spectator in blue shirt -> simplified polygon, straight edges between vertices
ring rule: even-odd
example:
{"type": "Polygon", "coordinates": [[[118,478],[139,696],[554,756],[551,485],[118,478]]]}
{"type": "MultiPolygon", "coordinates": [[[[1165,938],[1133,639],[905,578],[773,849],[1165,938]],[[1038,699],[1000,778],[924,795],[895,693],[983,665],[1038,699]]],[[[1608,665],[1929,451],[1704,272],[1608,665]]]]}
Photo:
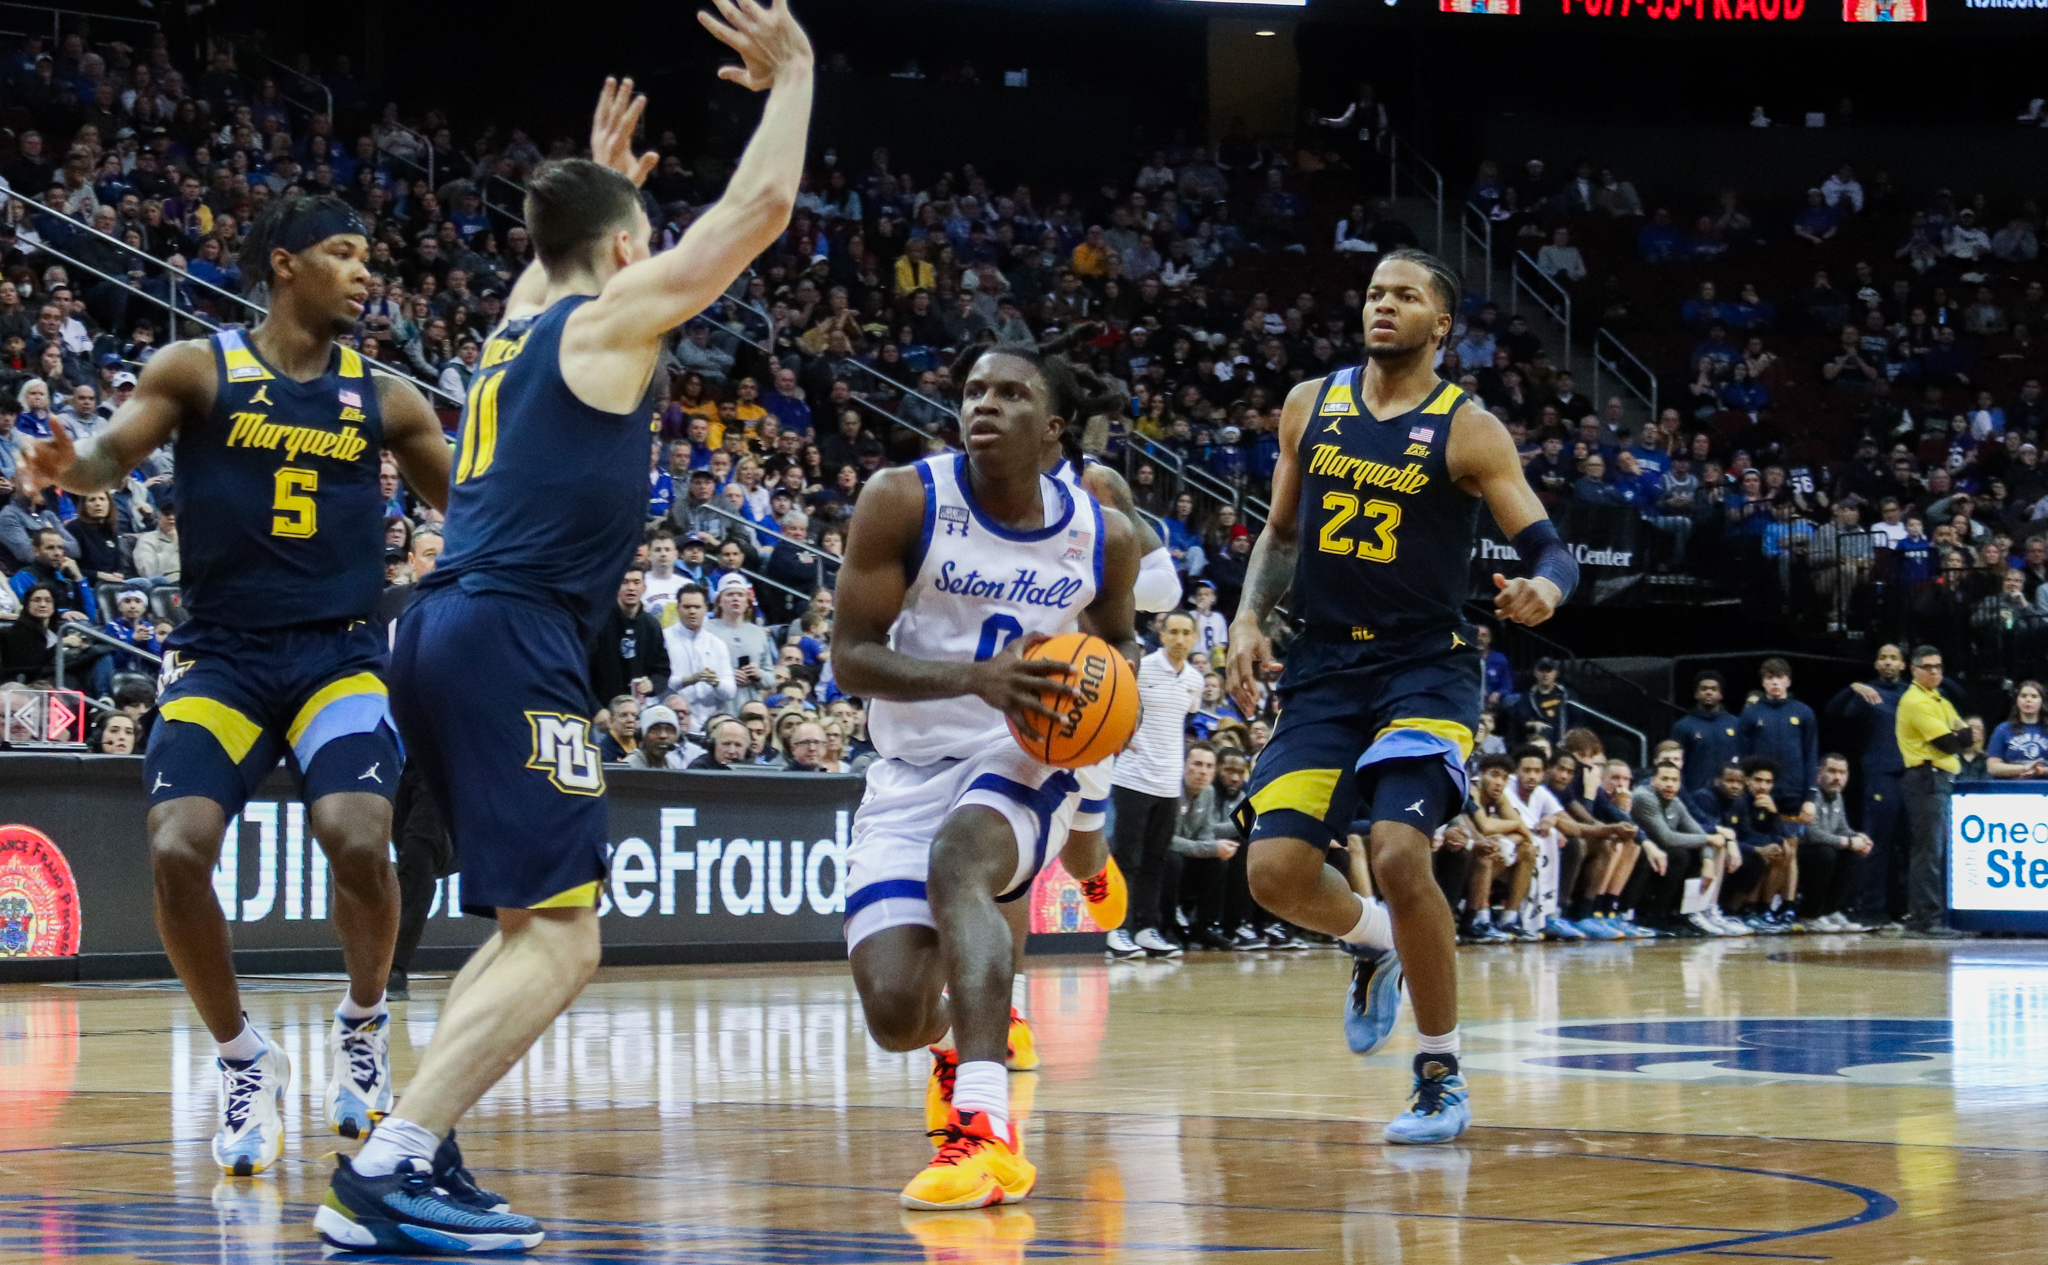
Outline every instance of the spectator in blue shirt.
{"type": "Polygon", "coordinates": [[[1740,349],[1728,341],[1726,327],[1717,321],[1709,326],[1706,339],[1693,347],[1689,361],[1696,365],[1702,358],[1714,361],[1720,376],[1727,377],[1731,372],[1733,366],[1741,360],[1740,349]]]}
{"type": "Polygon", "coordinates": [[[1476,627],[1476,642],[1483,664],[1485,708],[1489,712],[1498,709],[1514,691],[1513,672],[1507,656],[1501,651],[1493,647],[1493,631],[1490,625],[1479,622],[1476,627]]]}
{"type": "Polygon", "coordinates": [[[1746,283],[1742,286],[1737,302],[1722,307],[1721,318],[1727,323],[1738,329],[1749,331],[1765,328],[1771,324],[1775,317],[1775,305],[1762,299],[1753,283],[1746,283]]]}
{"type": "Polygon", "coordinates": [[[1710,325],[1725,320],[1724,307],[1717,301],[1715,284],[1711,281],[1702,281],[1697,297],[1688,300],[1682,305],[1680,314],[1682,322],[1688,327],[1703,333],[1710,325]]]}
{"type": "Polygon", "coordinates": [[[1931,580],[1935,575],[1937,563],[1931,541],[1925,536],[1923,519],[1916,515],[1909,515],[1905,521],[1907,535],[1893,546],[1899,554],[1899,578],[1903,583],[1914,585],[1931,580]]]}
{"type": "Polygon", "coordinates": [[[658,439],[651,444],[649,479],[650,487],[648,515],[652,519],[666,516],[674,501],[674,488],[672,476],[660,464],[665,447],[658,439]]]}
{"type": "Polygon", "coordinates": [[[1630,504],[1630,494],[1628,490],[1606,480],[1606,461],[1596,454],[1588,456],[1581,464],[1581,476],[1571,485],[1574,499],[1584,504],[1626,507],[1630,504]]]}
{"type": "Polygon", "coordinates": [[[1817,721],[1811,708],[1790,696],[1791,670],[1787,661],[1776,657],[1765,660],[1759,668],[1763,697],[1743,711],[1739,727],[1744,757],[1767,756],[1776,762],[1778,774],[1778,798],[1787,806],[1786,817],[1811,818],[1819,765],[1817,721]],[[1803,810],[1790,810],[1792,803],[1804,804],[1803,810]]]}
{"type": "Polygon", "coordinates": [[[1653,213],[1650,221],[1639,231],[1637,244],[1640,257],[1649,263],[1662,263],[1676,260],[1680,255],[1683,243],[1682,235],[1672,223],[1669,209],[1659,207],[1653,213]]]}
{"type": "MultiPolygon", "coordinates": [[[[161,656],[162,648],[153,621],[148,617],[146,593],[140,588],[125,588],[117,598],[118,617],[103,626],[104,633],[139,649],[161,656]]],[[[93,686],[103,696],[111,691],[112,677],[116,672],[134,672],[155,676],[157,665],[131,652],[118,651],[99,660],[94,666],[93,686]]]]}
{"type": "Polygon", "coordinates": [[[2018,686],[2011,715],[1994,730],[1987,748],[1987,770],[1993,778],[2048,778],[2048,726],[2043,723],[2044,690],[2040,682],[2028,679],[2018,686]]]}
{"type": "Polygon", "coordinates": [[[1769,406],[1771,397],[1767,388],[1751,376],[1747,364],[1737,359],[1732,365],[1730,380],[1721,387],[1719,398],[1723,408],[1748,414],[1754,419],[1761,410],[1769,406]]]}
{"type": "Polygon", "coordinates": [[[1838,218],[1836,212],[1827,206],[1820,188],[1808,189],[1807,205],[1795,219],[1793,227],[1794,235],[1816,246],[1822,245],[1838,233],[1838,218]]]}
{"type": "Polygon", "coordinates": [[[798,385],[795,371],[785,367],[777,369],[775,376],[775,390],[761,400],[762,406],[777,417],[783,432],[798,434],[808,439],[813,433],[812,413],[798,385]]]}

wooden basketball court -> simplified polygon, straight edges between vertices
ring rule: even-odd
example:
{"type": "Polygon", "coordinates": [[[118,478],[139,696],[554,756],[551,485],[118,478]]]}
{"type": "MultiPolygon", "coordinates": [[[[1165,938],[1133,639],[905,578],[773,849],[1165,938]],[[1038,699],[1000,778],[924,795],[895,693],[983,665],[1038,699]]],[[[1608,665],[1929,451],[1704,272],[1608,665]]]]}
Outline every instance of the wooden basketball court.
{"type": "MultiPolygon", "coordinates": [[[[764,1263],[1228,1260],[1456,1265],[1670,1261],[1995,1262],[2048,1261],[2048,948],[2016,941],[1927,946],[1859,936],[1461,950],[1466,1058],[1477,1124],[1458,1146],[1401,1150],[1380,1145],[1378,1125],[1402,1108],[1413,1035],[1365,1062],[1345,1052],[1337,1014],[1349,960],[1333,952],[1198,956],[1182,962],[1035,961],[1030,1003],[1046,1063],[1040,1073],[1012,1078],[1042,1182],[1025,1205],[975,1214],[902,1214],[894,1194],[929,1156],[919,1112],[927,1058],[886,1054],[868,1042],[844,965],[608,970],[468,1123],[462,1137],[479,1178],[549,1225],[538,1259],[617,1262],[764,1263]]],[[[296,1069],[285,1162],[265,1178],[221,1180],[207,1157],[217,1083],[208,1039],[175,987],[13,986],[0,991],[0,1261],[313,1262],[323,1253],[307,1225],[339,1139],[317,1129],[331,983],[251,980],[250,1014],[290,1050],[296,1069]]],[[[401,1084],[437,1018],[437,985],[421,982],[394,1025],[401,1084]]]]}

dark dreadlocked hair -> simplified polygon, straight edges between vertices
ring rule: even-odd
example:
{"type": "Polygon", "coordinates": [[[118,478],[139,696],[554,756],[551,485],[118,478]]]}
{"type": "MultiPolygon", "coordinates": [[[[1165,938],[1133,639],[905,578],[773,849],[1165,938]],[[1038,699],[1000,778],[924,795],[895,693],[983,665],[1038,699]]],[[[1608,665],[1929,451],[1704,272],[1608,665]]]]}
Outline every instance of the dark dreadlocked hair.
{"type": "Polygon", "coordinates": [[[1042,343],[975,343],[962,350],[951,369],[954,381],[963,383],[981,357],[992,354],[1012,356],[1036,365],[1047,386],[1053,414],[1065,422],[1060,441],[1064,454],[1078,466],[1082,458],[1081,437],[1090,418],[1125,409],[1129,396],[1121,382],[1069,357],[1068,352],[1099,337],[1105,327],[1099,322],[1082,322],[1042,343]]]}

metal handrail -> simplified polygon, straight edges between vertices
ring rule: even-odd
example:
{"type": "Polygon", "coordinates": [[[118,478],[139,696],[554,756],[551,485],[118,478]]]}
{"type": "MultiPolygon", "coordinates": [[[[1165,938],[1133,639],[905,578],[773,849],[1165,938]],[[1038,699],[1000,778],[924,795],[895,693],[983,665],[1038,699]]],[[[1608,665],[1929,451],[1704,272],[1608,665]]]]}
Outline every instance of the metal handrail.
{"type": "MultiPolygon", "coordinates": [[[[142,649],[80,621],[73,621],[55,630],[64,633],[77,633],[121,650],[129,652],[160,666],[163,661],[161,656],[142,649]]],[[[64,679],[65,663],[67,656],[67,648],[61,635],[54,649],[54,679],[61,683],[64,679]]]]}
{"type": "Polygon", "coordinates": [[[51,38],[54,44],[62,41],[62,19],[67,16],[92,19],[96,22],[117,22],[160,30],[161,23],[151,19],[107,13],[82,11],[36,4],[15,3],[10,0],[0,0],[0,9],[20,9],[38,13],[48,13],[51,18],[51,38]]]}
{"type": "Polygon", "coordinates": [[[1571,370],[1572,296],[1553,276],[1542,272],[1532,257],[1526,251],[1517,251],[1510,265],[1510,315],[1517,313],[1519,292],[1526,290],[1533,301],[1563,327],[1564,335],[1563,353],[1557,368],[1571,370]],[[1548,284],[1557,293],[1558,301],[1555,306],[1524,276],[1521,266],[1528,263],[1528,271],[1548,284]]]}
{"type": "Polygon", "coordinates": [[[1601,372],[1604,368],[1625,389],[1646,405],[1650,414],[1650,420],[1654,422],[1659,414],[1658,377],[1645,363],[1614,334],[1603,327],[1596,330],[1592,346],[1592,355],[1594,371],[1594,396],[1597,400],[1602,393],[1601,372]],[[1648,384],[1647,393],[1622,372],[1623,362],[1619,359],[1610,359],[1602,355],[1602,341],[1609,344],[1639,370],[1648,384]]]}
{"type": "MultiPolygon", "coordinates": [[[[863,396],[854,395],[855,403],[876,413],[891,423],[905,428],[928,440],[941,443],[950,451],[957,451],[944,437],[911,422],[863,396]]],[[[691,319],[700,319],[762,353],[772,355],[771,347],[750,336],[736,324],[711,316],[707,313],[691,319]]],[[[905,390],[905,394],[916,395],[944,411],[945,406],[915,392],[905,390]]],[[[876,376],[893,388],[901,385],[877,373],[876,376]]],[[[856,366],[874,373],[873,369],[856,360],[856,366]]],[[[819,420],[814,416],[814,424],[819,420]]],[[[749,311],[758,310],[748,307],[749,311]]]]}
{"type": "Polygon", "coordinates": [[[742,566],[738,571],[755,583],[765,585],[785,593],[808,604],[813,594],[804,593],[742,566]]]}
{"type": "MultiPolygon", "coordinates": [[[[417,138],[423,143],[427,162],[423,164],[383,148],[380,141],[376,146],[378,152],[395,161],[401,162],[425,173],[430,189],[438,190],[439,186],[434,167],[434,152],[431,138],[400,122],[393,121],[389,126],[398,131],[417,138]]],[[[370,126],[374,137],[377,128],[386,124],[381,117],[370,126]]]]}
{"type": "Polygon", "coordinates": [[[1647,767],[1651,748],[1646,736],[1642,731],[1578,700],[1567,697],[1563,704],[1564,709],[1576,709],[1634,737],[1639,745],[1639,758],[1634,767],[1647,767]]]}
{"type": "MultiPolygon", "coordinates": [[[[719,516],[726,518],[757,534],[764,534],[781,543],[808,550],[819,555],[815,560],[819,587],[824,587],[824,550],[815,542],[795,540],[772,528],[764,527],[713,502],[708,502],[702,506],[688,506],[688,509],[707,508],[719,516]]],[[[686,505],[679,501],[678,506],[686,505]]]]}
{"type": "MultiPolygon", "coordinates": [[[[775,321],[766,308],[754,306],[745,300],[745,291],[755,272],[750,268],[737,278],[724,297],[735,306],[757,315],[772,333],[775,321]]],[[[856,362],[857,367],[887,384],[893,389],[906,396],[914,396],[942,413],[951,412],[950,406],[943,401],[925,395],[914,389],[895,382],[863,362],[856,362]]],[[[762,346],[757,343],[751,343],[758,348],[762,346]]]]}
{"type": "Polygon", "coordinates": [[[1461,203],[1460,220],[1460,273],[1469,288],[1472,275],[1469,262],[1470,248],[1477,245],[1481,256],[1483,283],[1480,293],[1491,302],[1494,281],[1492,264],[1493,252],[1493,221],[1484,211],[1469,202],[1461,203]],[[1476,217],[1483,231],[1475,231],[1471,222],[1476,217]]]}
{"type": "Polygon", "coordinates": [[[259,57],[284,70],[291,75],[310,84],[324,96],[327,104],[326,117],[333,123],[335,116],[333,97],[331,89],[319,79],[300,70],[260,49],[251,48],[259,57]]]}
{"type": "MultiPolygon", "coordinates": [[[[268,308],[248,298],[199,279],[183,269],[176,268],[80,221],[65,218],[66,228],[83,231],[118,248],[124,255],[139,256],[171,278],[171,298],[168,302],[139,289],[122,278],[113,277],[63,252],[45,240],[35,249],[116,285],[171,313],[173,322],[181,317],[216,332],[225,327],[196,312],[181,310],[175,306],[178,286],[180,282],[199,287],[241,305],[261,316],[268,316],[268,308]]],[[[378,361],[365,359],[365,364],[373,371],[406,381],[460,409],[463,405],[463,399],[439,387],[378,361]]],[[[21,201],[49,216],[50,210],[10,189],[0,188],[0,196],[21,201]]]]}
{"type": "MultiPolygon", "coordinates": [[[[1444,181],[1441,172],[1418,153],[1410,151],[1406,159],[1420,171],[1411,175],[1411,181],[1421,193],[1431,201],[1435,210],[1435,254],[1444,255],[1444,181]],[[1427,173],[1429,180],[1423,180],[1420,173],[1427,173]]],[[[1398,199],[1399,159],[1399,135],[1390,132],[1388,136],[1389,180],[1389,199],[1398,199]]]]}

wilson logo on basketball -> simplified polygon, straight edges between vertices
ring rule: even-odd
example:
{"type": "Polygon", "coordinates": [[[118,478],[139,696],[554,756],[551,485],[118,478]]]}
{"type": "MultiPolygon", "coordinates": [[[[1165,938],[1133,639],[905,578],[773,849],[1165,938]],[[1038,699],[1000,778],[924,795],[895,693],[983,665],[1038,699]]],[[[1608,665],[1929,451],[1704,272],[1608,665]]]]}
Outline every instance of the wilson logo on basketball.
{"type": "Polygon", "coordinates": [[[1065,714],[1065,719],[1059,731],[1061,737],[1070,740],[1074,738],[1089,711],[1098,701],[1110,670],[1107,655],[1090,654],[1082,661],[1076,686],[1080,691],[1080,697],[1072,701],[1065,714]]]}
{"type": "Polygon", "coordinates": [[[52,840],[31,826],[15,824],[0,826],[0,958],[75,957],[79,951],[81,918],[76,882],[66,859],[52,840]]]}

